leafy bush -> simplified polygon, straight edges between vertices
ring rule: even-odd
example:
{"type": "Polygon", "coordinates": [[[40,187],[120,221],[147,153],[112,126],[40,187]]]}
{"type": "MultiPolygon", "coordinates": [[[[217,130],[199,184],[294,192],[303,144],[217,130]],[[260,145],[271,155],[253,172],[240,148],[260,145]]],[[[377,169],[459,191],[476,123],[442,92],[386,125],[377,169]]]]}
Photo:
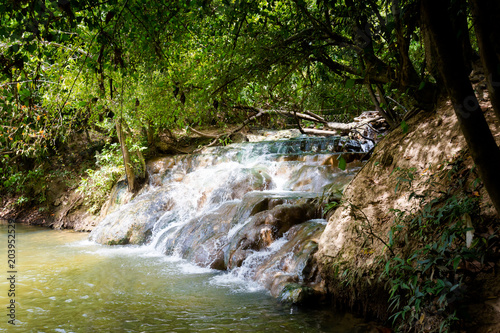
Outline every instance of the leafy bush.
{"type": "Polygon", "coordinates": [[[394,313],[392,317],[394,321],[399,320],[399,329],[406,331],[428,332],[433,331],[449,331],[453,323],[458,319],[456,315],[458,301],[464,296],[465,280],[465,266],[475,262],[482,264],[491,238],[473,237],[474,228],[469,217],[477,211],[477,198],[450,196],[444,203],[434,200],[424,206],[419,213],[412,216],[399,212],[397,220],[389,235],[389,245],[396,252],[396,247],[401,247],[397,254],[389,258],[385,264],[384,273],[390,284],[390,303],[394,313]],[[426,320],[428,317],[439,323],[439,327],[426,320]],[[400,245],[408,243],[414,245],[409,249],[400,245]]]}
{"type": "Polygon", "coordinates": [[[427,184],[425,193],[416,194],[413,187],[415,169],[397,170],[398,188],[402,184],[408,184],[411,199],[418,199],[420,204],[415,210],[410,212],[395,210],[395,221],[388,234],[388,240],[385,244],[389,251],[381,257],[379,262],[385,266],[381,278],[388,281],[389,289],[389,302],[393,312],[392,319],[400,331],[409,332],[449,332],[460,319],[460,302],[466,295],[466,287],[478,272],[491,268],[486,263],[493,244],[499,239],[496,233],[475,233],[475,228],[480,228],[482,222],[480,218],[478,186],[482,185],[477,181],[471,182],[472,189],[468,187],[465,175],[473,175],[473,171],[464,165],[464,160],[460,157],[449,165],[448,171],[442,169],[441,176],[445,175],[451,183],[447,191],[440,191],[438,196],[431,196],[440,185],[432,175],[422,182],[427,184]]]}
{"type": "Polygon", "coordinates": [[[79,186],[77,190],[79,192],[84,196],[89,207],[89,212],[94,214],[97,213],[106,200],[114,185],[124,173],[123,160],[119,145],[120,144],[114,143],[103,149],[101,153],[96,153],[96,166],[99,167],[95,170],[91,169],[86,170],[88,177],[81,179],[79,186]]]}
{"type": "Polygon", "coordinates": [[[21,195],[16,201],[17,205],[21,206],[30,202],[33,197],[32,192],[36,190],[38,202],[43,203],[46,199],[46,193],[47,185],[43,168],[38,166],[34,169],[27,172],[17,171],[16,168],[6,166],[4,167],[0,167],[0,192],[7,193],[13,195],[21,195]]]}

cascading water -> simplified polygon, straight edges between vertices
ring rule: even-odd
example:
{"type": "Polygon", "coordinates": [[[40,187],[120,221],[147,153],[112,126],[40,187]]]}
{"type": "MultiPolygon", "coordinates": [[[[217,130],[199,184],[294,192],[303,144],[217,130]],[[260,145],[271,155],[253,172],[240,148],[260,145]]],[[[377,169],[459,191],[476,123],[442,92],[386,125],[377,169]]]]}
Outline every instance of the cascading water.
{"type": "Polygon", "coordinates": [[[351,178],[361,163],[357,162],[363,155],[363,147],[358,142],[337,138],[298,138],[271,142],[245,143],[205,149],[201,154],[160,158],[148,163],[149,185],[138,196],[128,203],[120,206],[112,203],[120,202],[120,191],[116,191],[106,216],[91,233],[90,239],[103,244],[141,244],[155,251],[188,260],[202,267],[229,271],[226,275],[217,275],[212,283],[228,284],[232,281],[256,281],[258,285],[268,288],[272,294],[296,302],[301,301],[309,292],[313,293],[319,278],[311,257],[317,249],[316,239],[321,235],[326,221],[321,219],[321,213],[316,204],[327,190],[331,193],[341,189],[351,178]],[[336,168],[340,150],[349,164],[347,172],[336,168]]]}

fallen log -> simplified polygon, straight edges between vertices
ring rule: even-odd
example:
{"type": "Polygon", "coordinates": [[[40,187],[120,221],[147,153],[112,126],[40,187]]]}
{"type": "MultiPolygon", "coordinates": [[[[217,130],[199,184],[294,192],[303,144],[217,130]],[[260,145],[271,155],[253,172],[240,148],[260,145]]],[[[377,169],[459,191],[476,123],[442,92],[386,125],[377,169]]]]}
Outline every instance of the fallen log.
{"type": "Polygon", "coordinates": [[[226,133],[216,136],[212,142],[205,146],[195,150],[195,153],[200,151],[205,147],[210,147],[216,144],[220,138],[227,136],[228,137],[231,135],[236,133],[243,129],[248,123],[257,118],[265,114],[265,112],[258,111],[257,114],[254,115],[245,120],[239,127],[232,131],[228,133],[226,133]]]}
{"type": "Polygon", "coordinates": [[[322,123],[326,123],[327,121],[322,117],[310,111],[306,110],[305,109],[304,113],[315,118],[320,122],[322,123]]]}
{"type": "Polygon", "coordinates": [[[370,123],[384,119],[384,118],[380,116],[357,122],[346,123],[328,122],[322,117],[309,111],[299,112],[276,109],[270,109],[268,110],[260,108],[248,106],[234,106],[235,109],[240,109],[251,112],[254,112],[255,114],[246,119],[240,126],[231,132],[218,135],[214,135],[201,132],[189,127],[192,132],[203,137],[209,138],[213,138],[214,140],[205,146],[195,150],[194,152],[199,152],[205,147],[209,147],[214,145],[223,137],[227,137],[236,133],[243,129],[251,121],[266,114],[277,114],[297,119],[297,125],[301,133],[324,136],[328,136],[339,135],[338,131],[343,132],[343,133],[352,131],[361,134],[356,129],[370,123]],[[323,124],[328,129],[320,129],[302,128],[300,125],[299,119],[310,121],[323,124]]]}
{"type": "Polygon", "coordinates": [[[217,138],[221,137],[219,135],[215,135],[203,133],[199,131],[198,131],[193,128],[189,126],[188,125],[188,129],[194,133],[202,137],[209,138],[217,138]]]}
{"type": "Polygon", "coordinates": [[[363,121],[359,122],[355,122],[347,123],[348,124],[343,123],[327,122],[325,125],[327,128],[332,129],[343,131],[349,131],[360,127],[372,122],[384,119],[383,117],[377,117],[375,118],[367,119],[363,121]]]}
{"type": "Polygon", "coordinates": [[[309,111],[304,111],[304,113],[290,111],[277,109],[273,109],[267,110],[259,108],[249,107],[238,107],[240,108],[259,113],[278,114],[294,118],[297,118],[323,124],[330,129],[342,131],[349,131],[353,129],[358,128],[372,122],[380,120],[385,118],[378,116],[380,117],[371,118],[358,122],[345,123],[331,122],[327,122],[324,118],[309,111]]]}
{"type": "Polygon", "coordinates": [[[338,134],[338,132],[337,131],[316,129],[307,128],[303,128],[303,132],[307,134],[310,134],[324,136],[337,136],[338,134]]]}

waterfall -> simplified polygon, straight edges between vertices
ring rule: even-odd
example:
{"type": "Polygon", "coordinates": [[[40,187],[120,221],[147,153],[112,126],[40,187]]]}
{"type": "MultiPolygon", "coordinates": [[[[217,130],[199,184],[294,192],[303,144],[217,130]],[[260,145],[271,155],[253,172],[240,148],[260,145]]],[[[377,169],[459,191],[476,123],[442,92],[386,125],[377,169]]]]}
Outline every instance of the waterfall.
{"type": "Polygon", "coordinates": [[[115,191],[116,195],[110,198],[111,205],[106,216],[91,233],[90,239],[102,244],[140,244],[167,255],[185,259],[200,266],[229,272],[217,278],[219,283],[232,279],[247,281],[251,280],[270,290],[273,295],[299,302],[318,286],[319,278],[312,256],[317,249],[316,239],[320,236],[326,224],[321,215],[321,200],[324,194],[342,190],[360,166],[364,147],[359,142],[338,137],[330,138],[312,138],[300,137],[296,139],[234,144],[223,147],[206,148],[199,154],[158,158],[148,163],[149,185],[138,195],[125,205],[112,205],[120,200],[119,195],[124,191],[115,191]],[[349,162],[346,170],[340,170],[337,166],[340,153],[349,162]]]}

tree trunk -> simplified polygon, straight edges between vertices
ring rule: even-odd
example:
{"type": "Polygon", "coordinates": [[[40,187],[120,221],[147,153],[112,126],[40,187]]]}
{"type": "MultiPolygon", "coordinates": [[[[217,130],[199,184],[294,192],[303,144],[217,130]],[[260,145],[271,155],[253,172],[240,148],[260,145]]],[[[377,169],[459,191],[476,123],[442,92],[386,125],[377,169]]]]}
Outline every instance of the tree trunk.
{"type": "Polygon", "coordinates": [[[409,56],[410,38],[414,28],[414,23],[410,13],[401,13],[401,5],[399,0],[393,0],[391,9],[394,18],[395,32],[397,43],[398,52],[396,53],[399,64],[399,69],[397,72],[399,84],[402,88],[406,88],[421,81],[409,56]]]}
{"type": "Polygon", "coordinates": [[[500,121],[500,34],[498,25],[500,21],[500,4],[498,1],[484,0],[471,0],[473,11],[474,26],[482,62],[487,81],[489,96],[497,117],[500,121]]]}
{"type": "Polygon", "coordinates": [[[388,115],[392,120],[396,127],[400,124],[401,120],[399,116],[395,111],[395,110],[389,107],[389,104],[386,98],[385,93],[382,86],[379,84],[374,85],[376,86],[377,94],[379,95],[380,101],[384,106],[385,110],[388,115]]]}
{"type": "Polygon", "coordinates": [[[117,134],[119,140],[123,158],[128,187],[129,192],[133,193],[135,190],[135,176],[134,171],[131,164],[130,155],[127,147],[124,133],[122,129],[122,118],[118,118],[115,122],[117,134]]]}
{"type": "Polygon", "coordinates": [[[147,130],[147,137],[148,147],[153,149],[155,141],[154,138],[154,131],[152,122],[148,119],[147,123],[147,127],[146,132],[147,130]]]}
{"type": "Polygon", "coordinates": [[[426,24],[421,20],[420,22],[421,38],[424,45],[425,61],[425,69],[436,79],[436,83],[440,86],[442,85],[441,77],[439,75],[436,50],[431,46],[430,36],[430,32],[426,24]]]}
{"type": "Polygon", "coordinates": [[[367,87],[369,94],[374,105],[376,110],[377,111],[382,115],[388,124],[390,128],[395,128],[397,125],[394,121],[392,117],[383,109],[381,108],[380,103],[372,89],[371,84],[368,84],[367,87]]]}
{"type": "Polygon", "coordinates": [[[431,45],[436,51],[440,74],[452,103],[462,131],[468,145],[470,152],[489,195],[498,213],[500,213],[500,150],[495,141],[484,116],[469,80],[463,56],[463,50],[457,38],[457,33],[452,27],[450,15],[457,14],[449,11],[448,1],[422,0],[421,5],[422,22],[426,25],[430,36],[431,45]]]}
{"type": "Polygon", "coordinates": [[[465,68],[468,75],[472,72],[472,61],[474,52],[471,45],[467,17],[467,0],[454,0],[450,2],[450,7],[447,12],[454,14],[449,15],[453,28],[455,32],[455,36],[458,41],[465,68]]]}

